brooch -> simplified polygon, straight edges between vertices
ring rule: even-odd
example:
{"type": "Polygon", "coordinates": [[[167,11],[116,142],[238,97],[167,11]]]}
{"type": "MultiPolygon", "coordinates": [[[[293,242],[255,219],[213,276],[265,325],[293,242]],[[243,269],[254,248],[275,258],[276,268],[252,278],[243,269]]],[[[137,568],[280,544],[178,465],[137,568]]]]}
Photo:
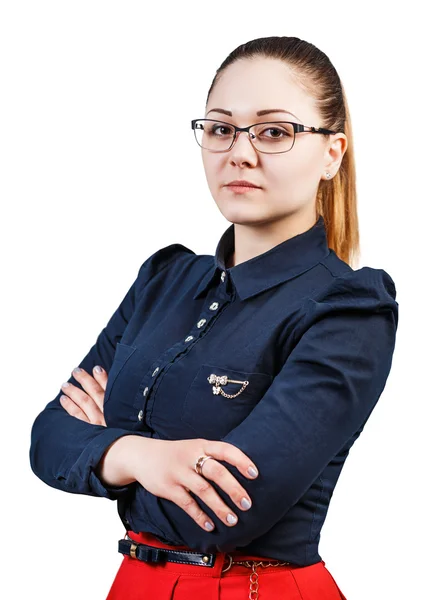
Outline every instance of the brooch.
{"type": "Polygon", "coordinates": [[[226,375],[218,376],[212,373],[207,378],[208,382],[213,385],[213,394],[217,395],[220,394],[228,398],[233,398],[239,395],[246,388],[250,381],[241,381],[229,379],[226,375]],[[228,383],[238,383],[242,384],[241,389],[235,394],[231,395],[227,394],[223,391],[221,386],[228,383]]]}

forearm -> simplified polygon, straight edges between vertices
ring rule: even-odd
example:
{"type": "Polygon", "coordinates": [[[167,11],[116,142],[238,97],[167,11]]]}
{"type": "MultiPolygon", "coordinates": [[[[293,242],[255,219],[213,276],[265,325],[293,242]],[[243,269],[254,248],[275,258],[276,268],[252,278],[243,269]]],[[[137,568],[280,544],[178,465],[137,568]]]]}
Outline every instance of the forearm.
{"type": "MultiPolygon", "coordinates": [[[[71,416],[58,404],[59,393],[57,398],[50,403],[36,418],[31,430],[30,464],[33,471],[44,483],[62,491],[81,494],[106,497],[110,499],[114,499],[129,489],[125,487],[113,490],[105,486],[96,474],[96,470],[103,455],[115,442],[120,440],[124,437],[133,437],[132,432],[118,428],[111,428],[91,424],[71,416]]],[[[138,433],[134,435],[140,440],[144,434],[138,433]]]]}

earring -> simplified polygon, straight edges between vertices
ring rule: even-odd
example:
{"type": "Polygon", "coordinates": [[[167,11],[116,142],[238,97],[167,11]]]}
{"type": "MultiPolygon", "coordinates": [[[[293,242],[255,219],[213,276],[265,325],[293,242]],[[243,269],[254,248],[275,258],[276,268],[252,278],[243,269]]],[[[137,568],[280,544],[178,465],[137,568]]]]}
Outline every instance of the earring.
{"type": "Polygon", "coordinates": [[[326,176],[328,179],[332,176],[331,175],[329,172],[326,172],[326,176]]]}

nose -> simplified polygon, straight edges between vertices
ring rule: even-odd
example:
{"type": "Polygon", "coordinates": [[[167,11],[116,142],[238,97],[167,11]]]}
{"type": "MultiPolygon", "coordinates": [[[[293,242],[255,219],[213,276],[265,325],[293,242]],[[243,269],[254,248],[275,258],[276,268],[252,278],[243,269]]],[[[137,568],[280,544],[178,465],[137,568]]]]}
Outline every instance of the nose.
{"type": "Polygon", "coordinates": [[[253,143],[252,138],[252,134],[249,132],[242,132],[238,131],[234,142],[229,152],[233,160],[237,162],[243,161],[256,162],[258,158],[258,154],[253,143]],[[240,140],[240,134],[244,134],[240,140]]]}
{"type": "Polygon", "coordinates": [[[253,146],[252,140],[255,139],[255,134],[251,133],[253,132],[241,131],[237,131],[236,134],[234,144],[233,146],[235,146],[241,134],[245,134],[244,135],[248,140],[249,141],[251,146],[253,146]]]}

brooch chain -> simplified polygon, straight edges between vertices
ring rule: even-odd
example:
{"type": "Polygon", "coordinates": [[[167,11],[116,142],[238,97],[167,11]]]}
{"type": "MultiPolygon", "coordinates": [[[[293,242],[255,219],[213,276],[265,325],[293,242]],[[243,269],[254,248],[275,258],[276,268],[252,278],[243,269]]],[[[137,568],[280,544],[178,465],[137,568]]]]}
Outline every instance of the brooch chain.
{"type": "Polygon", "coordinates": [[[249,381],[242,381],[229,379],[226,375],[218,376],[212,373],[207,378],[208,382],[213,385],[213,394],[217,395],[220,394],[228,398],[233,398],[237,396],[242,393],[249,383],[249,381]],[[227,385],[227,383],[238,383],[242,384],[241,389],[235,394],[228,394],[224,392],[221,386],[227,385]]]}

